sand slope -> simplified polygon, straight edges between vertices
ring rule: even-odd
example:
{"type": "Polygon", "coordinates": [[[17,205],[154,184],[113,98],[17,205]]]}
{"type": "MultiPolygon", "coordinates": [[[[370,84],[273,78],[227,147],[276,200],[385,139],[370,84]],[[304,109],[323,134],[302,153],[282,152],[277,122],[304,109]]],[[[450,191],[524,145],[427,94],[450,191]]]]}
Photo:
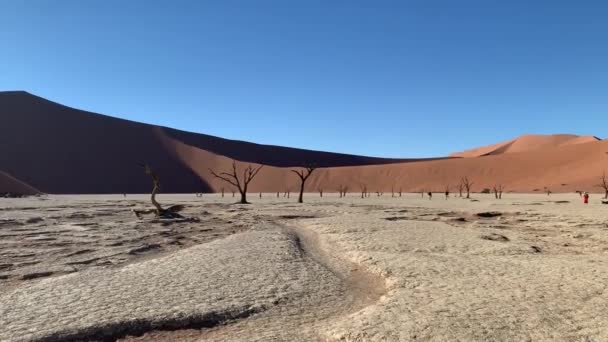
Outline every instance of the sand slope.
{"type": "Polygon", "coordinates": [[[0,132],[0,168],[43,192],[52,193],[144,193],[150,191],[151,183],[137,163],[147,161],[161,177],[161,191],[167,193],[182,193],[230,191],[230,187],[211,176],[209,169],[221,171],[230,169],[232,157],[238,159],[240,172],[248,163],[267,165],[248,189],[251,193],[297,191],[300,182],[288,167],[313,163],[322,166],[307,183],[306,191],[336,192],[340,185],[348,187],[349,192],[359,192],[364,184],[370,192],[406,191],[424,191],[443,192],[449,186],[452,193],[461,177],[467,176],[474,181],[473,192],[502,183],[508,191],[529,192],[549,189],[554,192],[600,191],[596,185],[603,171],[608,169],[608,143],[589,136],[559,135],[549,136],[529,135],[498,144],[456,154],[468,158],[385,159],[305,150],[235,141],[124,120],[74,109],[22,92],[0,92],[0,114],[4,119],[0,132]]]}
{"type": "Polygon", "coordinates": [[[509,153],[516,153],[540,150],[545,149],[557,148],[563,146],[599,141],[600,139],[594,136],[580,136],[568,134],[557,134],[553,135],[523,135],[517,138],[510,140],[487,146],[480,147],[460,152],[450,154],[451,157],[457,157],[472,158],[491,155],[495,155],[509,153]]]}
{"type": "Polygon", "coordinates": [[[9,174],[0,170],[0,193],[10,193],[22,195],[34,195],[40,193],[40,191],[20,180],[15,178],[9,174]]]}

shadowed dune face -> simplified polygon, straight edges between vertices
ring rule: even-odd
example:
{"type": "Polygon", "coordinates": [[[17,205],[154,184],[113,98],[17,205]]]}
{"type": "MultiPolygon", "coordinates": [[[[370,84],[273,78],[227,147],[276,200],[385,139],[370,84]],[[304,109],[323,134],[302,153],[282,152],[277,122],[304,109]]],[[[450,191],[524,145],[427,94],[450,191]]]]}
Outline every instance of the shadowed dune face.
{"type": "Polygon", "coordinates": [[[40,193],[40,191],[25,183],[0,170],[0,193],[10,193],[22,195],[34,195],[40,193]]]}
{"type": "MultiPolygon", "coordinates": [[[[0,117],[4,118],[0,131],[0,169],[36,189],[47,193],[143,193],[151,191],[151,182],[137,163],[146,162],[160,175],[162,193],[218,192],[222,188],[229,193],[232,187],[211,176],[209,168],[219,172],[230,170],[232,157],[243,162],[238,164],[241,171],[248,163],[266,165],[249,187],[249,192],[296,192],[300,181],[290,170],[290,165],[302,165],[312,162],[325,167],[314,172],[306,184],[305,191],[337,192],[339,185],[348,187],[348,192],[359,192],[364,184],[369,192],[425,191],[443,192],[448,185],[453,193],[461,177],[468,176],[474,183],[473,192],[501,183],[507,191],[529,192],[549,188],[554,192],[595,191],[599,176],[608,168],[608,143],[595,138],[570,135],[540,136],[532,135],[452,155],[466,158],[407,159],[386,159],[313,151],[235,141],[124,120],[69,108],[23,92],[0,92],[0,117]]],[[[0,192],[9,190],[2,190],[5,182],[0,182],[0,192]]]]}
{"type": "Polygon", "coordinates": [[[164,176],[161,180],[163,189],[178,192],[190,192],[208,190],[208,186],[178,162],[158,137],[159,131],[158,127],[92,114],[62,106],[26,93],[0,93],[0,115],[3,119],[3,124],[0,128],[0,167],[21,180],[45,192],[54,193],[103,193],[148,192],[151,187],[151,180],[146,178],[138,162],[146,162],[164,176]]]}

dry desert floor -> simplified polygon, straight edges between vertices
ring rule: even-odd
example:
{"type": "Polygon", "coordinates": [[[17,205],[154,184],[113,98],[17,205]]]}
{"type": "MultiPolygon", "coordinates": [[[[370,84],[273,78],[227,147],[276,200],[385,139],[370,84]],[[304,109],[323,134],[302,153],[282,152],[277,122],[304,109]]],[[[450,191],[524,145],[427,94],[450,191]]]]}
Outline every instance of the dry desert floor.
{"type": "Polygon", "coordinates": [[[232,195],[159,195],[161,204],[185,204],[184,220],[138,219],[131,210],[150,207],[147,195],[51,196],[42,198],[0,199],[0,341],[347,341],[608,341],[608,205],[602,205],[599,195],[592,194],[590,205],[583,205],[578,194],[528,195],[505,193],[501,201],[488,194],[473,194],[471,200],[435,194],[432,201],[417,194],[371,196],[327,194],[305,194],[305,204],[273,194],[250,194],[251,205],[235,204],[232,195]]]}

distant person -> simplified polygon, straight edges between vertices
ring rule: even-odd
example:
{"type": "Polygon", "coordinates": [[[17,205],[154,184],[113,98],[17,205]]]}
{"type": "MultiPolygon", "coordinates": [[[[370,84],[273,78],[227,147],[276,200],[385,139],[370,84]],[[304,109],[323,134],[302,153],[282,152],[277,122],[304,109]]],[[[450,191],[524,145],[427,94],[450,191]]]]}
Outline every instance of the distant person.
{"type": "Polygon", "coordinates": [[[583,202],[584,204],[588,204],[589,196],[589,195],[586,191],[583,195],[583,202]]]}
{"type": "Polygon", "coordinates": [[[429,198],[430,201],[432,198],[432,192],[428,192],[427,194],[429,198]]]}

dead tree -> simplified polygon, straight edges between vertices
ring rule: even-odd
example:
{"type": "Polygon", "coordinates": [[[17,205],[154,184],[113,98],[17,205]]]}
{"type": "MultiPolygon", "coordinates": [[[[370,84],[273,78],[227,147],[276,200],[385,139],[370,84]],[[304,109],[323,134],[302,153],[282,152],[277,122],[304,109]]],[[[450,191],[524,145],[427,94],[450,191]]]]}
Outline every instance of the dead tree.
{"type": "Polygon", "coordinates": [[[240,204],[248,204],[246,196],[249,184],[255,177],[263,167],[263,164],[257,167],[253,167],[250,163],[244,170],[241,178],[239,178],[236,162],[237,161],[233,160],[232,165],[232,172],[220,172],[219,174],[214,171],[210,169],[211,174],[215,177],[223,181],[228,183],[237,188],[241,195],[240,204]]]}
{"type": "Polygon", "coordinates": [[[496,199],[502,199],[502,194],[504,190],[504,186],[501,184],[497,184],[499,185],[494,185],[493,189],[495,196],[496,199]]]}
{"type": "Polygon", "coordinates": [[[608,180],[605,171],[600,179],[600,184],[596,185],[599,187],[604,188],[602,189],[606,192],[605,193],[604,199],[608,199],[608,180]]]}
{"type": "Polygon", "coordinates": [[[395,197],[395,195],[394,186],[391,186],[391,197],[395,197]]]}
{"type": "Polygon", "coordinates": [[[320,197],[323,197],[323,191],[322,187],[318,187],[318,189],[317,189],[320,195],[320,197]]]}
{"type": "Polygon", "coordinates": [[[459,197],[463,197],[463,193],[462,195],[464,189],[464,185],[461,180],[457,187],[459,192],[459,197]]]}
{"type": "Polygon", "coordinates": [[[360,186],[361,192],[361,198],[362,198],[366,197],[367,193],[367,188],[365,184],[361,184],[360,186]]]}
{"type": "Polygon", "coordinates": [[[222,187],[221,190],[221,196],[223,199],[224,195],[224,187],[222,187]]]}
{"type": "Polygon", "coordinates": [[[316,167],[312,166],[308,166],[301,170],[291,170],[291,172],[295,173],[300,179],[301,182],[300,187],[300,191],[298,199],[298,203],[303,203],[303,195],[306,181],[310,176],[316,169],[316,167]]]}
{"type": "Polygon", "coordinates": [[[277,190],[276,197],[279,198],[279,193],[277,190]]]}
{"type": "Polygon", "coordinates": [[[151,177],[153,181],[153,188],[151,194],[151,201],[155,209],[149,209],[139,210],[133,209],[133,211],[138,218],[141,218],[141,214],[147,214],[154,213],[157,217],[166,218],[184,218],[178,213],[184,209],[184,205],[175,205],[171,206],[166,209],[163,209],[159,202],[156,201],[156,195],[160,190],[160,183],[159,176],[146,164],[138,164],[143,167],[145,171],[145,173],[151,177]]]}
{"type": "Polygon", "coordinates": [[[402,198],[402,189],[400,188],[398,193],[400,198],[401,196],[402,198]]]}
{"type": "Polygon", "coordinates": [[[449,184],[445,186],[445,196],[446,200],[448,200],[450,192],[450,188],[451,188],[449,184]]]}
{"type": "Polygon", "coordinates": [[[461,184],[464,189],[464,191],[465,189],[467,194],[466,197],[467,199],[470,198],[470,193],[472,186],[474,183],[470,180],[469,180],[467,176],[461,178],[461,184]]]}
{"type": "Polygon", "coordinates": [[[348,186],[343,186],[342,189],[342,197],[346,197],[347,195],[348,190],[348,186]]]}

